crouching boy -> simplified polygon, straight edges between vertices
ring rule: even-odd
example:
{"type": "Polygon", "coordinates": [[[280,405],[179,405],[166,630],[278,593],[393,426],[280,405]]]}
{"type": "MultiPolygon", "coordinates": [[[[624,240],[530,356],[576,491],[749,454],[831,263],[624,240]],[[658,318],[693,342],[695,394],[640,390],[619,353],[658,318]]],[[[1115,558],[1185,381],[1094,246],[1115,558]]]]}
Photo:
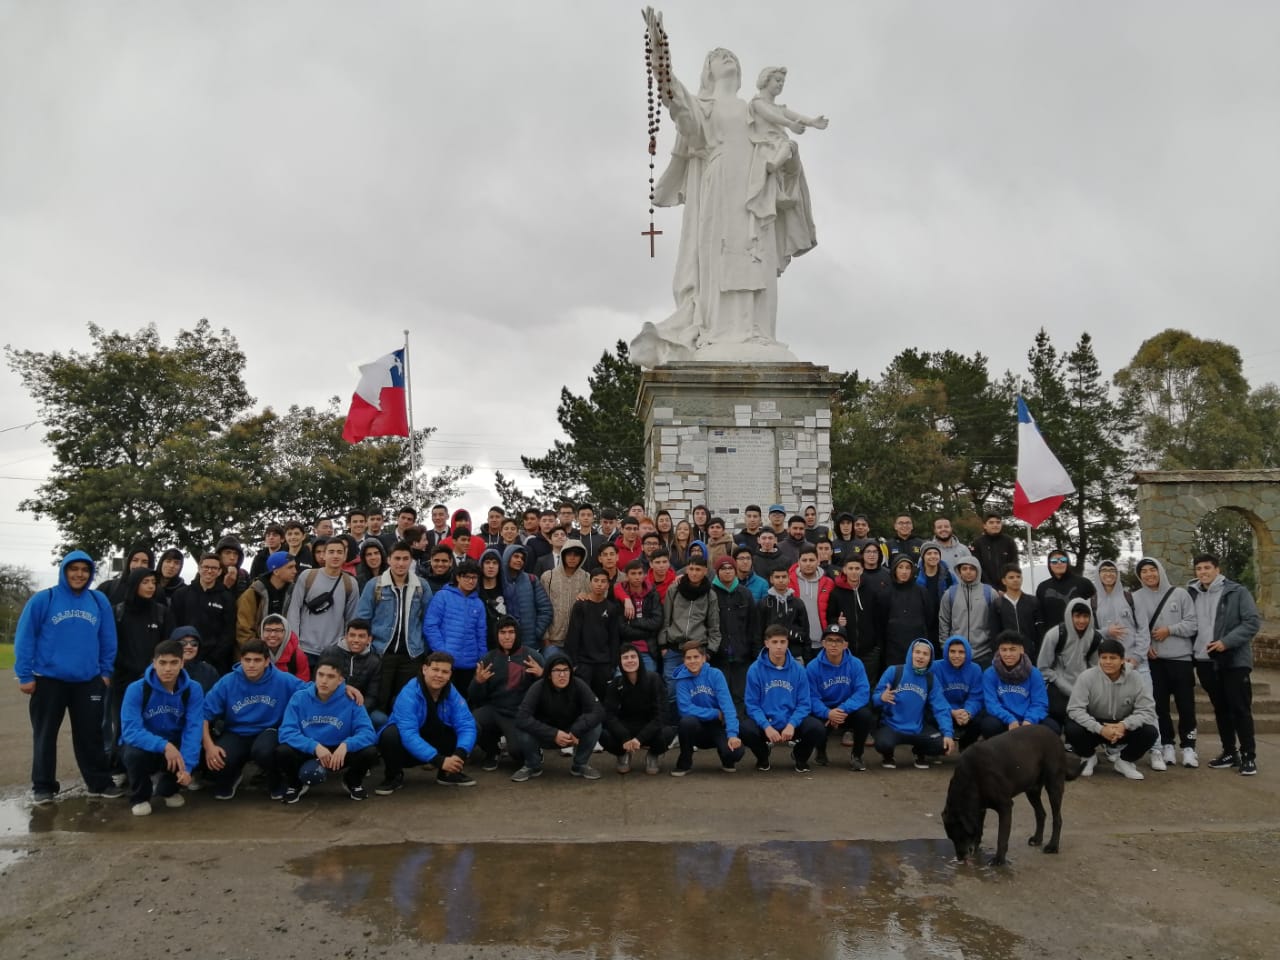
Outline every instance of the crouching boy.
{"type": "Polygon", "coordinates": [[[439,651],[429,654],[422,666],[418,680],[405,685],[395,699],[390,723],[382,730],[378,743],[386,775],[375,791],[380,796],[389,795],[403,787],[405,763],[438,764],[437,783],[447,786],[473,786],[476,782],[462,770],[476,742],[476,725],[465,699],[451,683],[454,662],[451,653],[439,651]]]}
{"type": "Polygon", "coordinates": [[[192,772],[199,763],[203,713],[203,690],[183,671],[183,649],[180,641],[166,640],[156,646],[152,663],[142,678],[130,684],[124,695],[121,711],[122,737],[122,760],[128,776],[132,813],[136,816],[150,815],[154,774],[161,774],[153,792],[169,807],[181,807],[184,802],[178,788],[190,785],[192,772]]]}
{"type": "Polygon", "coordinates": [[[930,670],[933,653],[933,645],[927,639],[915,639],[911,645],[906,663],[890,667],[881,678],[872,699],[882,710],[880,725],[875,734],[875,747],[882,757],[882,766],[887,769],[895,769],[894,748],[903,743],[911,744],[914,755],[914,766],[919,769],[928,769],[928,757],[950,753],[954,747],[952,737],[953,731],[949,703],[930,670]]]}

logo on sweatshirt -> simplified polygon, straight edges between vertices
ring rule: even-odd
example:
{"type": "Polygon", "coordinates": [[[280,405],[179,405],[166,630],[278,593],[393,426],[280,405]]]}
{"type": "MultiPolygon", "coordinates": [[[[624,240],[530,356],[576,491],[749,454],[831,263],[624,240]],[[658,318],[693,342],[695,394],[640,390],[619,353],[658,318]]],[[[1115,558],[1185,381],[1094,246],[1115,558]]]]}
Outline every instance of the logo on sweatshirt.
{"type": "Polygon", "coordinates": [[[269,694],[256,694],[244,698],[231,704],[231,712],[238,713],[254,705],[263,705],[274,708],[277,704],[277,699],[269,694]]]}
{"type": "Polygon", "coordinates": [[[766,692],[773,689],[782,689],[788,692],[793,691],[793,686],[790,681],[782,678],[772,679],[766,683],[765,688],[766,692]]]}
{"type": "Polygon", "coordinates": [[[318,725],[328,725],[340,730],[345,726],[344,721],[339,717],[328,715],[315,715],[310,717],[305,721],[305,725],[309,726],[318,725]]]}
{"type": "Polygon", "coordinates": [[[57,625],[69,619],[79,619],[84,620],[91,624],[96,626],[98,623],[98,617],[94,612],[86,609],[79,609],[73,608],[60,611],[52,615],[51,620],[52,624],[57,625]]]}

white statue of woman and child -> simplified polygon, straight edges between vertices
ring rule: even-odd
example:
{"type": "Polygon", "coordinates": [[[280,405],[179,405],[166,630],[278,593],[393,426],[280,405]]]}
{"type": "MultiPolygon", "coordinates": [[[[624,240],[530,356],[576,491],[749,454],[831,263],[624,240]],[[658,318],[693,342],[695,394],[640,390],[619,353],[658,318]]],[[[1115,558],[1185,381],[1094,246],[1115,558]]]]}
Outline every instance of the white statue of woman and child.
{"type": "MultiPolygon", "coordinates": [[[[735,54],[719,47],[706,55],[696,96],[672,75],[668,83],[654,84],[678,131],[670,164],[654,188],[655,206],[684,206],[674,282],[675,312],[660,324],[646,323],[631,345],[631,359],[645,367],[686,360],[733,362],[794,362],[797,358],[776,337],[777,279],[792,259],[815,247],[817,241],[806,180],[797,147],[786,131],[801,134],[808,128],[826,129],[826,117],[807,118],[776,102],[786,80],[786,67],[767,67],[759,74],[757,95],[748,103],[740,98],[741,67],[735,54]]],[[[660,15],[650,7],[644,10],[654,63],[671,63],[660,15]]]]}

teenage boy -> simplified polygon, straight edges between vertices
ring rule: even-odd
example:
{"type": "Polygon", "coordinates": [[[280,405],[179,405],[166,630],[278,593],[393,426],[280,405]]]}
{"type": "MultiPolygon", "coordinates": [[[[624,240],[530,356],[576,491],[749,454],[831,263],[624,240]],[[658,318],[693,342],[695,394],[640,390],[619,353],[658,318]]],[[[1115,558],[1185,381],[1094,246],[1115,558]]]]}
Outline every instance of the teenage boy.
{"type": "Polygon", "coordinates": [[[659,547],[649,556],[649,568],[646,578],[647,582],[652,584],[657,593],[660,604],[665,604],[666,598],[670,588],[676,583],[678,578],[671,566],[670,553],[665,547],[659,547]]]}
{"type": "Polygon", "coordinates": [[[983,532],[973,543],[971,551],[978,559],[981,565],[983,581],[997,588],[1003,578],[1003,571],[1010,565],[1019,566],[1019,558],[1017,542],[1011,537],[1003,532],[1003,518],[999,512],[990,510],[983,514],[983,532]]]}
{"type": "Polygon", "coordinates": [[[788,534],[788,528],[785,507],[781,504],[774,504],[769,507],[767,516],[769,528],[774,534],[775,540],[779,542],[788,534]]]}
{"type": "Polygon", "coordinates": [[[761,576],[755,572],[753,562],[753,549],[745,545],[739,545],[734,548],[733,555],[738,579],[741,585],[745,587],[752,596],[753,603],[758,605],[770,589],[770,584],[767,578],[761,576]]]}
{"type": "Polygon", "coordinates": [[[659,635],[659,644],[663,652],[663,675],[668,687],[669,704],[674,707],[676,700],[676,686],[672,681],[686,659],[682,652],[689,641],[695,641],[704,648],[717,649],[721,642],[718,599],[713,595],[705,560],[694,555],[688,561],[681,577],[673,588],[667,592],[664,608],[663,626],[659,635]]]}
{"type": "Polygon", "coordinates": [[[663,727],[666,693],[661,675],[647,668],[637,648],[632,643],[623,643],[619,655],[619,674],[608,682],[603,703],[605,717],[600,739],[602,748],[617,758],[616,771],[620,774],[629,774],[632,764],[632,756],[642,748],[646,750],[645,773],[654,776],[660,771],[660,759],[671,741],[672,731],[663,727]]]}
{"type": "Polygon", "coordinates": [[[763,529],[757,537],[757,546],[753,562],[754,571],[767,580],[771,571],[778,568],[789,569],[789,565],[778,549],[776,535],[772,529],[763,529]]]}
{"type": "Polygon", "coordinates": [[[539,578],[529,571],[529,552],[526,546],[512,543],[503,550],[503,566],[510,607],[508,611],[519,623],[520,645],[530,650],[537,649],[540,640],[553,621],[553,608],[549,597],[539,578]]]}
{"type": "Polygon", "coordinates": [[[1000,571],[999,584],[1000,591],[995,598],[991,607],[992,626],[998,633],[1010,630],[1017,632],[1023,637],[1025,651],[1033,661],[1038,661],[1041,633],[1038,627],[1040,616],[1039,608],[1034,596],[1022,592],[1023,573],[1020,565],[1011,562],[1000,571]]]}
{"type": "Polygon", "coordinates": [[[662,625],[663,608],[656,589],[647,579],[643,561],[638,559],[630,562],[624,570],[625,583],[614,587],[614,598],[621,603],[630,600],[633,613],[631,617],[623,617],[619,623],[619,642],[632,644],[645,662],[645,668],[650,671],[658,671],[658,659],[660,655],[658,647],[658,635],[662,625]]]}
{"type": "Polygon", "coordinates": [[[980,568],[975,558],[966,550],[955,559],[954,569],[958,582],[944,594],[939,608],[937,634],[943,637],[959,634],[969,639],[973,660],[984,669],[991,663],[994,651],[991,607],[996,598],[996,589],[980,581],[980,568]]]}
{"type": "Polygon", "coordinates": [[[204,692],[183,672],[183,653],[180,643],[167,640],[157,644],[153,659],[143,678],[131,684],[125,693],[121,711],[121,757],[128,775],[131,811],[136,817],[150,814],[153,789],[168,807],[182,807],[184,800],[177,790],[191,784],[191,774],[200,760],[204,692]],[[159,777],[153,788],[153,777],[157,773],[159,777]]]}
{"type": "Polygon", "coordinates": [[[559,564],[541,574],[541,582],[551,602],[553,615],[551,625],[542,637],[542,651],[545,658],[560,650],[563,646],[574,604],[579,596],[587,594],[591,580],[583,566],[587,555],[585,547],[578,540],[567,540],[559,553],[559,564]]]}
{"type": "Polygon", "coordinates": [[[1196,608],[1197,633],[1194,649],[1196,674],[1212,705],[1223,752],[1207,765],[1214,769],[1238,768],[1241,775],[1251,776],[1257,773],[1250,676],[1253,662],[1252,643],[1260,628],[1261,620],[1253,599],[1245,587],[1222,576],[1216,555],[1205,553],[1194,557],[1195,579],[1188,585],[1196,608]]]}
{"type": "Polygon", "coordinates": [[[1092,776],[1097,760],[1096,747],[1102,743],[1121,750],[1115,765],[1116,772],[1131,780],[1145,779],[1134,762],[1148,752],[1158,739],[1154,703],[1144,684],[1125,659],[1125,647],[1120,641],[1108,638],[1099,642],[1098,665],[1083,671],[1076,682],[1068,704],[1065,737],[1075,753],[1086,760],[1080,776],[1092,776]]]}
{"type": "Polygon", "coordinates": [[[1101,639],[1094,627],[1091,605],[1087,599],[1075,598],[1068,603],[1061,623],[1044,635],[1036,665],[1046,680],[1050,716],[1061,725],[1065,724],[1068,704],[1077,679],[1084,670],[1096,664],[1101,639]]]}
{"type": "Polygon", "coordinates": [[[888,549],[890,558],[900,554],[904,554],[910,557],[914,563],[918,561],[920,549],[923,544],[923,540],[914,534],[914,523],[909,514],[901,513],[894,518],[894,536],[888,540],[888,549]]]}
{"type": "Polygon", "coordinates": [[[367,711],[346,695],[342,661],[324,657],[317,662],[314,681],[298,690],[289,701],[279,731],[276,762],[287,783],[283,802],[290,804],[298,802],[312,786],[324,782],[330,772],[342,771],[344,784],[351,799],[359,801],[368,798],[362,779],[377,759],[376,736],[367,711]]]}
{"type": "MultiPolygon", "coordinates": [[[[434,547],[450,536],[449,515],[447,506],[437,503],[430,509],[431,528],[425,531],[429,547],[434,547]]],[[[409,507],[403,507],[398,515],[395,534],[402,539],[405,528],[416,524],[417,513],[409,507]],[[403,527],[400,525],[407,520],[403,527]]]]}
{"type": "Polygon", "coordinates": [[[851,746],[850,769],[856,771],[866,771],[863,755],[867,738],[874,725],[874,714],[870,707],[870,689],[868,677],[861,661],[849,652],[847,634],[844,628],[837,624],[829,624],[823,632],[821,653],[810,661],[805,668],[809,684],[812,715],[824,725],[823,736],[818,746],[815,761],[821,766],[827,766],[827,736],[829,732],[849,733],[851,746]]]}
{"type": "Polygon", "coordinates": [[[811,712],[809,679],[804,667],[789,653],[787,631],[779,625],[765,630],[764,647],[747,672],[745,698],[745,716],[741,723],[741,740],[755,754],[757,771],[766,772],[771,769],[771,751],[774,746],[794,741],[791,757],[796,773],[810,773],[808,762],[813,752],[826,738],[825,726],[811,712]]]}
{"type": "Polygon", "coordinates": [[[729,556],[723,556],[716,563],[716,575],[712,581],[712,592],[718,603],[718,615],[721,639],[719,645],[711,650],[711,663],[724,673],[734,702],[739,710],[743,709],[747,675],[759,648],[762,632],[758,624],[758,612],[749,592],[737,580],[735,562],[729,556]]]}
{"type": "Polygon", "coordinates": [[[617,549],[617,564],[624,569],[631,561],[642,558],[643,548],[639,532],[639,523],[636,517],[628,515],[621,519],[621,537],[616,540],[609,540],[617,549]]]}
{"type": "Polygon", "coordinates": [[[475,719],[482,766],[485,771],[495,771],[498,766],[500,737],[506,738],[508,752],[515,760],[521,761],[516,721],[519,706],[532,683],[544,674],[542,658],[533,650],[524,646],[520,639],[516,619],[507,615],[499,620],[496,631],[497,646],[478,663],[467,698],[475,719]]]}
{"type": "Polygon", "coordinates": [[[1057,733],[1062,732],[1059,724],[1048,715],[1048,699],[1044,677],[1025,654],[1021,634],[1011,631],[997,636],[996,658],[983,674],[983,703],[985,714],[980,723],[981,735],[989,739],[1020,726],[1043,724],[1057,733]]]}
{"type": "Polygon", "coordinates": [[[1150,636],[1150,669],[1161,740],[1155,749],[1159,749],[1164,767],[1177,763],[1174,743],[1181,743],[1181,763],[1190,769],[1199,766],[1195,743],[1196,718],[1195,701],[1194,647],[1198,632],[1194,601],[1185,589],[1171,583],[1159,561],[1149,556],[1138,561],[1135,569],[1142,587],[1133,594],[1135,613],[1140,630],[1145,630],[1150,636]],[[1178,711],[1177,742],[1170,709],[1171,696],[1178,711]]]}
{"type": "Polygon", "coordinates": [[[265,558],[265,574],[253,579],[237,601],[236,630],[236,647],[251,639],[260,637],[263,620],[270,614],[284,614],[289,591],[297,576],[298,568],[294,558],[284,551],[278,551],[265,558]]]}
{"type": "Polygon", "coordinates": [[[619,646],[619,623],[622,619],[619,604],[610,597],[610,580],[604,569],[596,567],[590,571],[589,591],[587,597],[574,602],[565,642],[565,651],[573,662],[578,679],[586,683],[598,699],[603,699],[607,682],[616,669],[619,646]]]}
{"type": "Polygon", "coordinates": [[[806,542],[799,550],[797,562],[790,570],[789,585],[805,607],[809,628],[808,645],[799,659],[805,662],[813,657],[820,648],[822,631],[826,625],[826,611],[834,584],[830,577],[824,575],[819,566],[816,547],[806,542]]]}
{"type": "Polygon", "coordinates": [[[423,629],[426,650],[430,652],[448,652],[452,657],[452,683],[463,693],[468,690],[478,661],[487,651],[487,614],[485,606],[478,593],[480,566],[466,559],[457,568],[455,584],[447,585],[433,596],[424,616],[423,629]]]}
{"type": "Polygon", "coordinates": [[[679,756],[671,776],[682,777],[690,773],[695,748],[716,748],[723,773],[733,773],[745,753],[745,747],[739,736],[739,721],[725,678],[719,670],[707,664],[701,643],[695,639],[685,641],[681,650],[682,662],[674,676],[678,720],[679,756]]]}
{"type": "Polygon", "coordinates": [[[333,539],[317,547],[323,562],[323,568],[305,571],[297,580],[290,596],[286,618],[298,634],[301,651],[306,655],[313,674],[323,651],[338,641],[343,635],[347,622],[354,618],[360,595],[357,579],[343,570],[347,553],[346,543],[339,539],[333,539]]]}
{"type": "Polygon", "coordinates": [[[709,553],[708,562],[714,567],[721,557],[730,556],[735,545],[733,538],[726,532],[724,519],[717,517],[712,517],[708,522],[708,534],[707,545],[709,553]]]}
{"type": "Polygon", "coordinates": [[[56,585],[33,594],[24,606],[15,631],[15,670],[20,692],[30,697],[29,710],[33,734],[32,789],[36,805],[52,804],[61,788],[56,778],[58,734],[66,713],[71,714],[72,740],[76,761],[90,796],[117,798],[125,793],[113,784],[103,746],[104,701],[116,658],[117,640],[115,620],[109,598],[90,588],[95,566],[86,552],[75,550],[63,557],[56,585]]]}
{"type": "Polygon", "coordinates": [[[936,683],[941,686],[950,708],[954,737],[961,752],[981,737],[984,700],[983,669],[973,662],[969,643],[963,636],[953,635],[945,641],[943,655],[931,667],[936,683]]]}
{"type": "Polygon", "coordinates": [[[882,768],[895,769],[894,749],[898,744],[907,743],[913,748],[914,766],[918,769],[926,769],[930,766],[928,757],[952,753],[954,747],[950,708],[947,700],[930,670],[933,654],[933,645],[925,639],[918,639],[911,644],[905,663],[890,666],[881,677],[872,699],[881,709],[880,725],[875,734],[875,747],[882,757],[882,768]]]}
{"type": "Polygon", "coordinates": [[[789,571],[783,568],[776,568],[769,574],[770,588],[757,607],[762,641],[763,631],[773,626],[780,626],[787,630],[792,656],[802,660],[809,649],[810,623],[806,607],[791,588],[789,571]]]}
{"type": "Polygon", "coordinates": [[[311,678],[310,665],[305,655],[301,652],[296,634],[289,629],[288,622],[282,615],[273,614],[267,616],[263,621],[261,638],[267,648],[269,660],[276,668],[297,677],[304,682],[309,682],[311,678]]]}
{"type": "Polygon", "coordinates": [[[379,686],[382,670],[381,658],[372,647],[369,621],[357,617],[349,623],[342,639],[323,653],[326,658],[343,661],[347,690],[358,690],[362,696],[364,705],[375,728],[379,728],[388,721],[388,713],[380,708],[381,703],[379,686]]]}
{"type": "Polygon", "coordinates": [[[738,532],[735,539],[738,544],[746,547],[754,553],[758,546],[758,536],[762,529],[762,516],[760,506],[756,504],[750,504],[744,509],[745,527],[738,532]]]}
{"type": "Polygon", "coordinates": [[[1078,598],[1089,599],[1094,595],[1094,587],[1091,581],[1072,570],[1069,553],[1059,548],[1049,550],[1047,557],[1049,576],[1038,584],[1035,593],[1036,600],[1040,610],[1042,634],[1062,621],[1067,607],[1071,600],[1078,598]]]}
{"type": "Polygon", "coordinates": [[[388,569],[364,585],[356,611],[356,619],[369,622],[373,648],[380,658],[381,670],[377,685],[379,698],[371,707],[388,715],[398,692],[417,676],[424,649],[422,626],[424,615],[432,595],[431,590],[414,572],[411,549],[405,541],[399,541],[392,546],[388,558],[388,569]]]}
{"type": "Polygon", "coordinates": [[[381,732],[378,741],[378,749],[384,764],[384,780],[374,789],[377,796],[391,795],[404,785],[404,768],[407,763],[438,764],[436,780],[440,785],[467,787],[475,785],[475,780],[464,772],[464,766],[476,743],[476,724],[465,699],[451,682],[452,656],[445,652],[433,652],[425,659],[418,682],[406,685],[396,697],[390,722],[381,732]]]}
{"type": "Polygon", "coordinates": [[[881,650],[879,608],[871,584],[864,582],[862,554],[855,552],[843,555],[842,572],[835,580],[828,602],[827,625],[836,624],[844,628],[851,653],[863,662],[868,678],[879,677],[880,671],[881,650]]]}
{"type": "Polygon", "coordinates": [[[277,523],[271,523],[265,527],[263,545],[256,553],[250,567],[249,573],[251,580],[259,578],[268,572],[267,561],[272,553],[283,552],[285,542],[284,537],[284,527],[277,523]]]}
{"type": "Polygon", "coordinates": [[[806,535],[806,528],[803,517],[799,515],[792,515],[788,521],[785,535],[779,537],[778,548],[782,558],[790,568],[798,562],[803,548],[812,546],[806,535]]]}
{"type": "Polygon", "coordinates": [[[604,712],[602,705],[585,682],[573,676],[573,668],[569,657],[561,652],[547,658],[544,677],[531,685],[519,708],[517,718],[517,741],[524,763],[511,778],[513,782],[525,782],[542,774],[542,747],[573,748],[571,775],[590,781],[599,779],[601,774],[588,764],[601,733],[604,712]]]}
{"type": "Polygon", "coordinates": [[[175,594],[171,605],[176,626],[194,626],[199,632],[202,642],[201,657],[221,674],[229,670],[233,657],[235,634],[236,598],[222,581],[223,565],[215,553],[205,553],[200,557],[196,581],[179,589],[175,594]]]}

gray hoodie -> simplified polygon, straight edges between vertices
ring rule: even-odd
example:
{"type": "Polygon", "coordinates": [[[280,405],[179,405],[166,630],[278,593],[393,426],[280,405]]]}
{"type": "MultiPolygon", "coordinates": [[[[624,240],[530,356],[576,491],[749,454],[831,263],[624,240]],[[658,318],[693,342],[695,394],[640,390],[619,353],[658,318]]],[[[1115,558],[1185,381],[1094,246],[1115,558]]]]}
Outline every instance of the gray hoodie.
{"type": "Polygon", "coordinates": [[[1149,646],[1149,633],[1145,630],[1139,630],[1131,597],[1119,577],[1119,569],[1114,560],[1104,559],[1099,564],[1096,572],[1089,578],[1096,591],[1092,602],[1095,614],[1095,627],[1103,636],[1118,640],[1125,646],[1125,658],[1136,663],[1136,668],[1141,672],[1149,672],[1147,657],[1149,646]],[[1104,567],[1109,567],[1117,572],[1117,581],[1109,593],[1101,582],[1101,572],[1104,567]]]}
{"type": "Polygon", "coordinates": [[[1138,562],[1137,570],[1140,575],[1143,566],[1152,565],[1159,573],[1159,583],[1155,588],[1141,587],[1133,593],[1134,608],[1140,631],[1150,637],[1150,646],[1158,659],[1191,661],[1197,630],[1197,618],[1193,599],[1185,589],[1170,582],[1161,563],[1154,558],[1144,557],[1138,562]],[[1151,630],[1162,626],[1169,630],[1169,636],[1160,642],[1151,637],[1151,630]],[[1169,597],[1161,604],[1167,593],[1169,597]],[[1157,606],[1160,610],[1156,616],[1157,606]]]}
{"type": "Polygon", "coordinates": [[[993,654],[991,602],[996,598],[994,589],[980,580],[981,566],[967,549],[957,557],[952,571],[958,581],[942,597],[939,610],[939,637],[949,637],[957,634],[965,637],[969,642],[974,660],[981,663],[989,663],[993,654]],[[980,577],[968,585],[961,579],[959,568],[963,565],[971,565],[978,573],[980,577]]]}
{"type": "Polygon", "coordinates": [[[1071,693],[1067,708],[1068,718],[1093,733],[1099,733],[1104,722],[1122,722],[1127,731],[1157,724],[1154,701],[1137,671],[1125,661],[1120,675],[1114,681],[1108,678],[1100,666],[1090,667],[1081,673],[1071,693]]]}
{"type": "Polygon", "coordinates": [[[1063,622],[1046,633],[1038,655],[1037,666],[1049,684],[1053,684],[1064,695],[1071,696],[1077,679],[1088,668],[1097,663],[1097,646],[1101,639],[1095,629],[1090,601],[1076,596],[1068,602],[1063,615],[1063,622]],[[1090,622],[1083,635],[1078,635],[1072,623],[1072,611],[1082,609],[1090,614],[1090,622]],[[1060,656],[1057,653],[1058,640],[1065,636],[1060,656]]]}

